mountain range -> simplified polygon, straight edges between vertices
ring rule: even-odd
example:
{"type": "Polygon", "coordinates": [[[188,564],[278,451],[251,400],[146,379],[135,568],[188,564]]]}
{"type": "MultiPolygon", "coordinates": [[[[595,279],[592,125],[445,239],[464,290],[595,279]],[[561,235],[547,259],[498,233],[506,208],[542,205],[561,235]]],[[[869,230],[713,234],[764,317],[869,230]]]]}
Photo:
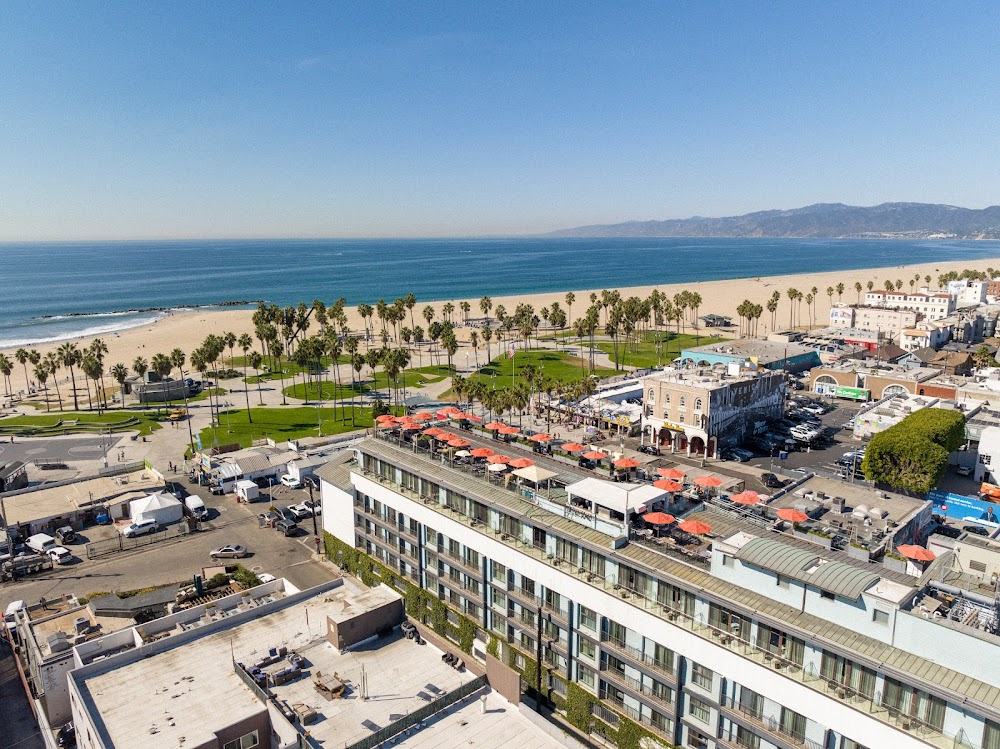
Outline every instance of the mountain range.
{"type": "Polygon", "coordinates": [[[613,224],[584,226],[551,232],[547,236],[572,237],[662,237],[789,238],[856,238],[945,239],[1000,239],[1000,206],[972,209],[940,204],[908,203],[886,203],[869,207],[863,207],[834,203],[812,205],[798,209],[760,211],[737,216],[710,218],[697,216],[685,219],[636,221],[613,224]]]}

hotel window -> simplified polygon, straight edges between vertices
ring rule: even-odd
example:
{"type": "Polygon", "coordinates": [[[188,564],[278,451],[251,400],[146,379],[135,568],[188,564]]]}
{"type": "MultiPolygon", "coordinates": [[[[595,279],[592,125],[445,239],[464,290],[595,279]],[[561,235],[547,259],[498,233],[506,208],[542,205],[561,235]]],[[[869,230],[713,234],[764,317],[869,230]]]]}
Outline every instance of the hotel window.
{"type": "Polygon", "coordinates": [[[701,412],[703,407],[703,402],[701,398],[696,398],[694,408],[695,412],[701,412]]]}
{"type": "Polygon", "coordinates": [[[985,724],[982,746],[983,749],[1000,749],[1000,723],[987,720],[985,724]]]}
{"type": "Polygon", "coordinates": [[[763,712],[763,697],[758,693],[746,687],[741,687],[739,701],[739,709],[743,712],[756,718],[761,719],[763,712]]]}
{"type": "Polygon", "coordinates": [[[648,392],[647,403],[654,406],[656,401],[655,396],[655,390],[651,388],[648,392]]]}
{"type": "Polygon", "coordinates": [[[782,707],[781,712],[780,724],[781,732],[793,738],[799,743],[804,743],[807,722],[806,717],[788,708],[782,707]]]}
{"type": "Polygon", "coordinates": [[[686,397],[682,395],[679,399],[679,406],[681,410],[685,409],[686,405],[686,397]]]}
{"type": "Polygon", "coordinates": [[[670,397],[669,393],[665,393],[664,396],[663,402],[664,408],[665,408],[670,405],[670,397]]]}
{"type": "Polygon", "coordinates": [[[711,690],[714,675],[712,670],[697,663],[693,663],[692,668],[692,682],[697,686],[705,690],[711,690]]]}
{"type": "Polygon", "coordinates": [[[622,625],[608,618],[607,623],[607,630],[606,634],[608,640],[616,644],[620,647],[624,647],[626,644],[626,635],[627,629],[622,625]]]}
{"type": "Polygon", "coordinates": [[[657,643],[654,643],[653,654],[653,663],[664,671],[673,672],[674,666],[674,652],[668,648],[657,643]]]}
{"type": "MultiPolygon", "coordinates": [[[[855,741],[846,737],[842,737],[841,745],[841,749],[865,749],[867,748],[855,741]]],[[[988,747],[984,741],[983,749],[1000,749],[1000,744],[994,747],[988,747]]]]}
{"type": "Polygon", "coordinates": [[[579,655],[593,660],[596,656],[596,649],[594,643],[587,639],[580,636],[579,645],[579,655]]]}
{"type": "Polygon", "coordinates": [[[714,604],[710,604],[709,621],[710,626],[728,633],[741,640],[749,641],[751,632],[751,622],[746,618],[714,604]]]}
{"type": "Polygon", "coordinates": [[[735,736],[737,745],[746,749],[759,749],[760,745],[760,737],[749,730],[741,726],[737,726],[736,737],[735,736]]]}
{"type": "Polygon", "coordinates": [[[804,641],[786,634],[782,631],[759,623],[757,633],[757,647],[801,666],[804,658],[804,641]]]}
{"type": "Polygon", "coordinates": [[[710,723],[711,713],[711,709],[708,704],[696,698],[689,696],[689,705],[688,714],[692,717],[706,724],[710,723]]]}
{"type": "Polygon", "coordinates": [[[578,664],[577,667],[578,681],[592,688],[595,686],[595,671],[582,664],[578,664]]]}
{"type": "Polygon", "coordinates": [[[946,705],[945,701],[926,692],[901,683],[894,679],[887,677],[885,681],[883,700],[884,706],[897,713],[910,716],[921,722],[938,730],[943,728],[946,705]]]}
{"type": "Polygon", "coordinates": [[[505,566],[495,561],[492,564],[492,573],[493,579],[505,584],[507,581],[507,570],[505,566]]]}
{"type": "Polygon", "coordinates": [[[259,745],[258,733],[257,731],[253,731],[237,739],[223,744],[223,749],[250,749],[259,745]]]}
{"type": "Polygon", "coordinates": [[[582,605],[580,607],[580,626],[596,632],[597,630],[597,616],[596,612],[582,605]]]}

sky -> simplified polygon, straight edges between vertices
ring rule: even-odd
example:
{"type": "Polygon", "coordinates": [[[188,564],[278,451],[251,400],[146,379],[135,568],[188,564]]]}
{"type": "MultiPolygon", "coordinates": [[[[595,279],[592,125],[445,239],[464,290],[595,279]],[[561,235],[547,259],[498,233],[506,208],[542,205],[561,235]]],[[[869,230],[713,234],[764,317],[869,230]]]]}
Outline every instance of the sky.
{"type": "Polygon", "coordinates": [[[378,2],[142,2],[6,2],[0,3],[0,241],[201,237],[374,237],[508,235],[619,221],[726,215],[828,202],[870,205],[890,201],[938,202],[975,208],[1000,203],[1000,3],[744,2],[378,2]]]}

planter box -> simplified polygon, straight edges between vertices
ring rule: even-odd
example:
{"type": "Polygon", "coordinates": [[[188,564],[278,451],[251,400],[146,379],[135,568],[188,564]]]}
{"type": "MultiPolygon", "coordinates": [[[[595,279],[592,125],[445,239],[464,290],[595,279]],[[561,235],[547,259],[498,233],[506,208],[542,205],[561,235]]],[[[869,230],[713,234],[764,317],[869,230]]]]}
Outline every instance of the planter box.
{"type": "Polygon", "coordinates": [[[818,545],[828,550],[832,548],[832,538],[823,537],[813,534],[795,530],[792,534],[797,538],[818,545]]]}
{"type": "Polygon", "coordinates": [[[897,559],[887,556],[883,557],[883,565],[886,569],[897,572],[906,573],[907,563],[905,559],[897,559]]]}
{"type": "Polygon", "coordinates": [[[869,549],[848,545],[847,550],[849,558],[850,558],[862,561],[869,561],[871,553],[869,549]]]}

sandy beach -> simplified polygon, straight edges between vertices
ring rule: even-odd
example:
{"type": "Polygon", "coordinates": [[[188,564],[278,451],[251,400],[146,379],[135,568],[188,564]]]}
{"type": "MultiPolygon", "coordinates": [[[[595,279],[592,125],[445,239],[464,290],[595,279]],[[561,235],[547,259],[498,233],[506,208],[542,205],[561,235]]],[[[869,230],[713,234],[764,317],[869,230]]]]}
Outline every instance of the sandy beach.
{"type": "MultiPolygon", "coordinates": [[[[785,292],[792,287],[806,294],[814,287],[818,288],[815,317],[817,328],[826,326],[830,302],[825,289],[843,282],[845,289],[842,301],[848,303],[858,301],[854,283],[874,281],[876,289],[884,287],[885,280],[903,280],[903,290],[909,290],[909,280],[919,273],[921,279],[930,274],[934,286],[939,274],[954,270],[960,272],[964,269],[984,270],[997,262],[984,260],[933,263],[918,265],[809,274],[619,288],[622,297],[634,296],[647,297],[655,287],[669,296],[685,290],[699,293],[703,300],[699,315],[712,313],[730,316],[737,320],[736,307],[745,299],[763,306],[776,289],[782,293],[776,317],[778,329],[788,328],[789,302],[785,292]]],[[[107,367],[120,362],[131,368],[132,362],[138,355],[150,360],[156,353],[167,353],[178,347],[189,355],[208,334],[232,331],[238,335],[247,332],[253,335],[252,310],[202,311],[170,314],[152,324],[100,336],[108,346],[107,367]]],[[[519,303],[531,304],[538,310],[556,300],[565,309],[565,292],[491,298],[495,307],[502,304],[510,314],[519,303]]],[[[13,357],[15,349],[3,349],[15,364],[10,380],[14,391],[25,389],[24,369],[13,357]]],[[[591,290],[576,290],[571,319],[581,317],[589,305],[591,290]]],[[[352,330],[361,330],[362,324],[356,308],[352,307],[346,310],[352,330]]],[[[413,312],[418,325],[425,325],[420,312],[429,303],[419,300],[413,312]]],[[[759,323],[760,335],[766,335],[771,319],[766,310],[759,323]]],[[[31,347],[43,354],[59,347],[59,342],[31,347]]],[[[467,300],[472,304],[471,317],[480,317],[479,298],[467,300]]],[[[406,294],[407,289],[399,289],[385,297],[388,302],[406,294]]],[[[460,299],[454,299],[454,319],[460,319],[460,299]]],[[[467,339],[470,329],[459,328],[456,332],[460,339],[467,339]]],[[[440,320],[442,306],[447,302],[431,302],[440,320]]],[[[81,347],[89,344],[91,337],[76,340],[81,347]]],[[[806,305],[801,304],[802,321],[807,320],[806,305]]],[[[59,371],[60,382],[68,376],[65,371],[59,371]]],[[[833,303],[839,299],[834,293],[833,303]]]]}

